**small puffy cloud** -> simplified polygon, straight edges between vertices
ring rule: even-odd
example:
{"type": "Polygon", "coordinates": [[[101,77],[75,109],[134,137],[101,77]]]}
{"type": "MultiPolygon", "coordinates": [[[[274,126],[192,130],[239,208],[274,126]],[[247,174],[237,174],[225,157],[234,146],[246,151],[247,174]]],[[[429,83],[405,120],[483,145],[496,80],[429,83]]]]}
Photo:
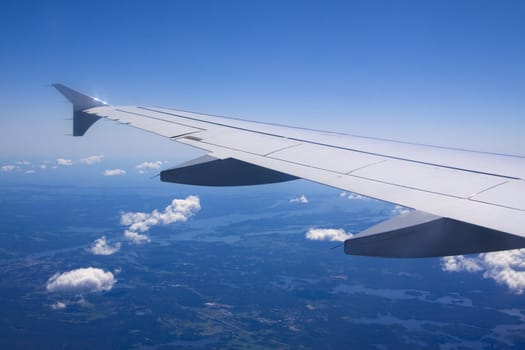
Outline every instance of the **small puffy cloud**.
{"type": "Polygon", "coordinates": [[[342,191],[339,196],[342,198],[347,198],[350,200],[363,200],[370,199],[368,198],[352,192],[348,193],[346,191],[342,191]]]}
{"type": "Polygon", "coordinates": [[[146,170],[154,169],[155,170],[160,169],[160,168],[163,163],[163,161],[159,161],[149,162],[146,161],[137,165],[136,168],[137,169],[139,173],[145,173],[146,170]]]}
{"type": "Polygon", "coordinates": [[[348,194],[347,198],[351,200],[360,200],[367,199],[367,198],[358,194],[353,193],[349,193],[351,194],[348,194]]]}
{"type": "Polygon", "coordinates": [[[400,215],[408,213],[411,211],[410,209],[399,205],[395,205],[394,209],[392,210],[392,214],[395,215],[400,215]]]}
{"type": "Polygon", "coordinates": [[[68,305],[64,302],[58,301],[55,303],[50,305],[51,309],[54,310],[62,310],[66,308],[67,306],[68,305]]]}
{"type": "Polygon", "coordinates": [[[89,267],[87,268],[81,268],[73,270],[60,274],[58,273],[54,275],[47,281],[46,288],[48,292],[79,293],[77,294],[96,292],[111,290],[116,282],[113,274],[98,268],[89,267]]]}
{"type": "Polygon", "coordinates": [[[149,231],[152,226],[169,224],[180,221],[186,221],[197,212],[201,209],[199,197],[195,196],[189,196],[184,199],[173,199],[170,205],[167,206],[162,212],[156,209],[150,213],[136,212],[128,212],[122,213],[120,221],[121,225],[129,226],[127,230],[123,233],[125,237],[135,243],[144,243],[149,242],[149,237],[144,233],[149,231]]]}
{"type": "Polygon", "coordinates": [[[128,230],[125,230],[124,235],[125,238],[136,244],[141,244],[148,243],[150,242],[150,238],[147,234],[143,234],[128,230]]]}
{"type": "Polygon", "coordinates": [[[304,204],[308,203],[308,200],[305,195],[301,195],[300,197],[296,198],[294,198],[290,199],[290,203],[304,203],[304,204]]]}
{"type": "Polygon", "coordinates": [[[104,177],[105,176],[121,176],[126,174],[126,171],[122,169],[108,169],[103,172],[104,177]]]}
{"type": "Polygon", "coordinates": [[[20,160],[22,161],[17,161],[16,164],[19,165],[25,166],[26,165],[30,165],[30,162],[28,161],[20,160]]]}
{"type": "Polygon", "coordinates": [[[82,164],[90,165],[101,162],[104,157],[104,155],[95,155],[84,158],[82,158],[78,161],[82,164]]]}
{"type": "Polygon", "coordinates": [[[151,214],[140,212],[123,212],[122,214],[121,212],[120,224],[123,225],[127,226],[146,221],[149,217],[151,214]]]}
{"type": "Polygon", "coordinates": [[[56,160],[56,164],[58,165],[65,166],[69,166],[73,165],[73,161],[71,159],[57,158],[56,160]]]}
{"type": "Polygon", "coordinates": [[[511,250],[498,252],[484,253],[480,254],[476,257],[464,257],[462,255],[442,258],[441,263],[443,271],[458,272],[482,273],[482,277],[492,279],[499,284],[506,285],[512,291],[518,294],[522,294],[525,290],[525,249],[511,250]]]}
{"type": "Polygon", "coordinates": [[[35,170],[31,169],[26,171],[25,170],[24,174],[35,174],[35,170]]]}
{"type": "Polygon", "coordinates": [[[101,236],[103,237],[96,239],[93,243],[90,248],[91,253],[95,254],[96,255],[111,255],[119,251],[121,244],[122,243],[118,242],[113,245],[109,245],[107,241],[105,236],[101,236]]]}
{"type": "Polygon", "coordinates": [[[1,170],[5,172],[10,172],[16,169],[17,167],[13,165],[5,165],[1,167],[1,170]]]}
{"type": "Polygon", "coordinates": [[[461,255],[457,256],[451,256],[442,258],[442,269],[446,271],[453,272],[463,271],[472,272],[477,272],[482,270],[482,268],[478,262],[477,259],[467,258],[461,255]]]}
{"type": "Polygon", "coordinates": [[[336,241],[344,241],[353,237],[353,234],[345,232],[343,229],[320,229],[312,228],[306,233],[305,237],[310,240],[336,241]]]}

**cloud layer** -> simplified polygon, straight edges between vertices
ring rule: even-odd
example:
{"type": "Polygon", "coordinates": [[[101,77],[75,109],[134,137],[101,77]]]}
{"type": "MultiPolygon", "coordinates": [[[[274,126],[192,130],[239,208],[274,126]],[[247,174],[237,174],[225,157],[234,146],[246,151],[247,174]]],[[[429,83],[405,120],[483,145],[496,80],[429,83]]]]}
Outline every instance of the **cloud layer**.
{"type": "Polygon", "coordinates": [[[0,166],[0,170],[3,172],[22,172],[25,174],[33,174],[41,170],[52,169],[56,169],[60,167],[68,167],[79,164],[87,165],[91,165],[96,163],[100,163],[104,157],[103,155],[94,155],[79,159],[78,160],[62,158],[56,158],[54,162],[46,160],[42,160],[38,162],[32,163],[28,161],[24,160],[18,160],[13,163],[15,164],[7,164],[0,166]]]}
{"type": "Polygon", "coordinates": [[[158,225],[164,225],[180,221],[186,221],[201,209],[199,197],[195,196],[189,196],[184,199],[175,199],[161,212],[156,209],[150,213],[136,212],[126,212],[121,214],[120,224],[125,226],[129,226],[124,233],[125,237],[135,243],[144,243],[149,242],[149,237],[144,233],[148,232],[151,227],[158,225]]]}
{"type": "Polygon", "coordinates": [[[73,270],[60,274],[58,273],[54,275],[47,281],[46,288],[48,292],[55,292],[76,293],[80,294],[111,290],[116,282],[113,274],[98,268],[89,267],[87,268],[81,268],[73,270]]]}
{"type": "Polygon", "coordinates": [[[344,241],[348,239],[353,237],[353,235],[344,231],[343,229],[321,229],[311,228],[305,235],[306,238],[312,240],[335,241],[344,241]]]}
{"type": "Polygon", "coordinates": [[[499,284],[506,285],[512,291],[518,294],[522,294],[525,290],[525,249],[513,250],[480,254],[476,257],[466,257],[461,255],[442,258],[441,262],[443,271],[458,272],[482,273],[483,277],[492,279],[499,284]]]}
{"type": "Polygon", "coordinates": [[[95,240],[90,248],[90,250],[93,254],[98,255],[111,255],[119,251],[121,246],[121,242],[118,242],[113,245],[109,245],[107,241],[105,236],[102,236],[102,237],[95,240]]]}

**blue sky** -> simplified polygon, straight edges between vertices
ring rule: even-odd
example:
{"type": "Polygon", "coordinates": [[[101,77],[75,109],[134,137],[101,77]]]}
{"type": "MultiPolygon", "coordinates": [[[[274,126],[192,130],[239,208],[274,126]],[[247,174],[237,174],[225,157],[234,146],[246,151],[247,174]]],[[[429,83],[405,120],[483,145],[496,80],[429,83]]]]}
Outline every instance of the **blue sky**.
{"type": "Polygon", "coordinates": [[[114,104],[160,105],[249,119],[412,141],[525,155],[525,2],[519,1],[204,1],[117,1],[3,1],[0,5],[0,91],[3,106],[0,118],[0,150],[3,163],[18,159],[78,159],[92,155],[104,154],[106,163],[125,159],[182,161],[198,154],[162,138],[107,122],[99,123],[83,139],[63,136],[71,132],[70,107],[49,84],[58,81],[114,104]]]}

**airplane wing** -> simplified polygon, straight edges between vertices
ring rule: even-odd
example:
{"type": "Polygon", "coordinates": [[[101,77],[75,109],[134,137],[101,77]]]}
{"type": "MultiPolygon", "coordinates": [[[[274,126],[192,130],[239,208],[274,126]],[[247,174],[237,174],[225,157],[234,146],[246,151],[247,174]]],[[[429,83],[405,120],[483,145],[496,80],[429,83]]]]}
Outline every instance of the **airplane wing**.
{"type": "Polygon", "coordinates": [[[392,257],[422,257],[454,255],[521,248],[525,247],[525,157],[469,151],[305,129],[222,117],[160,107],[112,106],[95,98],[84,95],[61,84],[53,84],[73,105],[73,136],[82,136],[100,117],[157,134],[175,141],[207,151],[207,155],[176,167],[161,172],[161,181],[210,186],[250,185],[286,181],[300,178],[415,209],[374,226],[345,241],[346,254],[392,257]]]}

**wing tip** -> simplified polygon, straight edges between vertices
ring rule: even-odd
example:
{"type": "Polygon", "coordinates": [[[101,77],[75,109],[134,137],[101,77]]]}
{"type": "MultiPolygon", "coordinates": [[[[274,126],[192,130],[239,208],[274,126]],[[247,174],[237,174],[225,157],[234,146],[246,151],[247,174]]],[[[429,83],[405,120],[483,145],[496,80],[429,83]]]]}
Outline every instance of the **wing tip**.
{"type": "Polygon", "coordinates": [[[85,110],[90,108],[103,106],[107,106],[108,104],[96,98],[83,94],[60,83],[53,83],[52,86],[58,90],[67,100],[73,104],[73,136],[83,136],[88,129],[100,118],[99,116],[86,113],[85,110]]]}
{"type": "Polygon", "coordinates": [[[108,104],[106,102],[102,101],[97,98],[83,94],[63,84],[59,83],[52,83],[51,85],[61,93],[68,101],[72,103],[75,111],[85,110],[85,109],[102,106],[107,106],[108,104]]]}

